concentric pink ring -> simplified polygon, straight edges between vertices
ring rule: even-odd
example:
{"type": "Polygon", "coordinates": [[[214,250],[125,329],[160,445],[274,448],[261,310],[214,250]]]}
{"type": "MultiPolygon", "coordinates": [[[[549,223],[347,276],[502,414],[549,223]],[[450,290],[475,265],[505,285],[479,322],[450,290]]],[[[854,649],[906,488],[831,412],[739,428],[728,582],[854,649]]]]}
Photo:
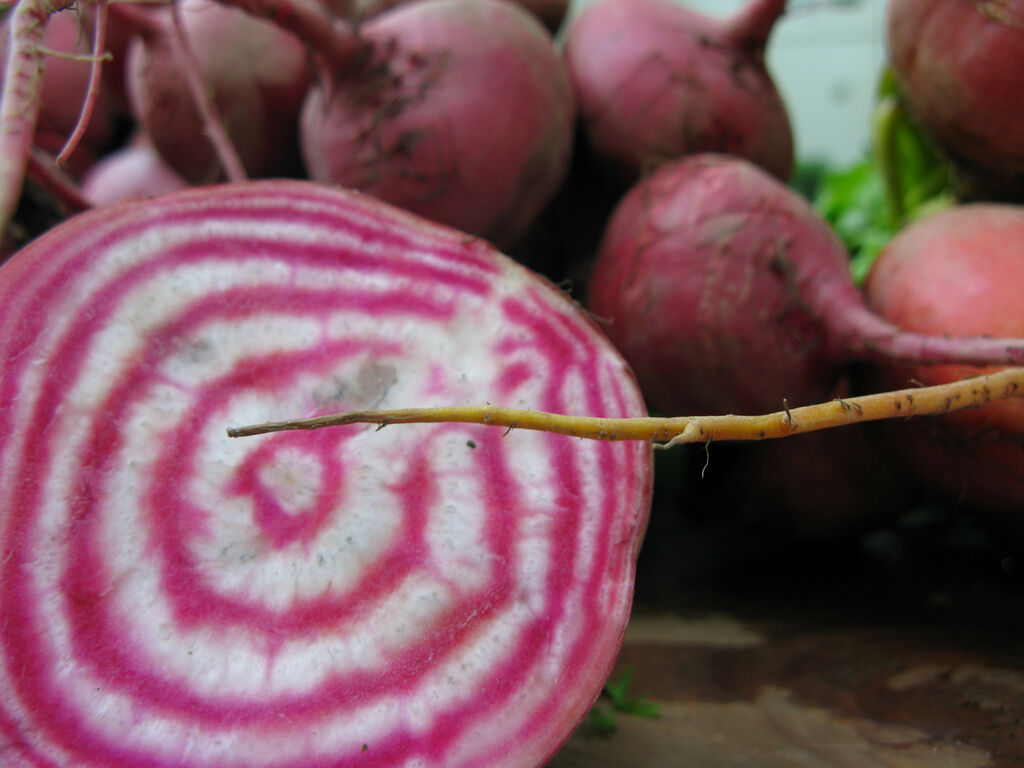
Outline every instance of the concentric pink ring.
{"type": "Polygon", "coordinates": [[[587,710],[610,668],[628,615],[634,561],[650,491],[650,448],[464,425],[336,429],[230,441],[223,433],[228,424],[362,407],[484,402],[613,416],[642,414],[641,398],[622,360],[566,298],[483,243],[391,210],[366,198],[299,182],[267,182],[187,192],[94,212],[57,228],[0,269],[0,612],[0,755],[11,766],[258,766],[539,765],[587,710]]]}

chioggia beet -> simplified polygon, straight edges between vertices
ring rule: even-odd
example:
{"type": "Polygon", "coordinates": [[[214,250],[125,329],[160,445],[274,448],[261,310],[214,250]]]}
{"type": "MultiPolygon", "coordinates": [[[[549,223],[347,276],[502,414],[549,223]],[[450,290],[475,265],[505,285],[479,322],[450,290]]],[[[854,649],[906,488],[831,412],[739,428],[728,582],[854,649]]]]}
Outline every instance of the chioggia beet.
{"type": "Polygon", "coordinates": [[[447,423],[380,431],[371,426],[230,439],[224,430],[234,424],[355,407],[492,402],[611,416],[642,415],[644,406],[630,372],[614,348],[564,294],[477,239],[437,226],[358,194],[299,181],[267,181],[189,190],[93,210],[52,229],[0,268],[0,753],[5,768],[235,768],[542,766],[594,704],[618,651],[630,608],[635,559],[648,514],[652,461],[648,442],[602,443],[536,432],[447,423]]]}

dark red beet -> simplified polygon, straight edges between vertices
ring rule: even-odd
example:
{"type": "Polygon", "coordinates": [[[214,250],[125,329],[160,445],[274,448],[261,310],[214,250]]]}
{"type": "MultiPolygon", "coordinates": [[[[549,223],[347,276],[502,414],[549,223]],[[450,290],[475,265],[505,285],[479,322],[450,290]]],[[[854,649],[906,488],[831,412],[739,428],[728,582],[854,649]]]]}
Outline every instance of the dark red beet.
{"type": "Polygon", "coordinates": [[[753,0],[732,18],[713,19],[694,12],[671,0],[598,0],[586,6],[569,27],[564,50],[590,148],[628,182],[646,170],[682,156],[702,152],[722,152],[748,158],[782,179],[790,176],[793,163],[793,138],[786,108],[764,65],[764,49],[772,26],[785,9],[785,0],[753,0]]]}
{"type": "Polygon", "coordinates": [[[717,445],[710,448],[709,478],[715,497],[712,501],[719,519],[758,533],[769,541],[802,542],[837,540],[860,534],[896,517],[908,505],[910,485],[885,453],[879,451],[863,424],[850,427],[802,434],[789,439],[717,445]]]}
{"type": "Polygon", "coordinates": [[[702,154],[668,165],[636,185],[619,204],[606,231],[590,282],[588,308],[607,322],[605,330],[629,360],[652,407],[677,414],[712,413],[759,413],[780,409],[784,399],[792,406],[831,398],[840,371],[853,359],[897,359],[933,362],[1011,363],[1024,361],[1024,339],[951,338],[906,332],[870,311],[850,277],[846,250],[833,232],[802,197],[753,164],[737,158],[702,154]]]}

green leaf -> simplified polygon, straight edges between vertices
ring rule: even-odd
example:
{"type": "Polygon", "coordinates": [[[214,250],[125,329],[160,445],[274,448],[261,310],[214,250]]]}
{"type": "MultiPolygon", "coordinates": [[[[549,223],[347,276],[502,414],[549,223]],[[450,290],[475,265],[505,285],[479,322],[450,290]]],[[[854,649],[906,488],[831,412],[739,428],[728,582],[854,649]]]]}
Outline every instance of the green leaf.
{"type": "Polygon", "coordinates": [[[890,72],[885,71],[880,79],[874,124],[875,132],[873,145],[863,158],[845,167],[820,170],[812,163],[810,169],[817,172],[817,182],[811,200],[816,210],[832,227],[851,255],[851,274],[857,284],[862,284],[879,252],[895,233],[909,222],[952,203],[951,184],[947,168],[931,143],[914,122],[890,72]]]}
{"type": "Polygon", "coordinates": [[[613,710],[595,707],[590,710],[588,717],[588,721],[589,725],[602,735],[610,735],[618,730],[618,724],[613,710]]]}
{"type": "Polygon", "coordinates": [[[621,704],[629,700],[627,696],[629,686],[632,682],[632,670],[631,666],[627,666],[623,671],[619,679],[616,681],[609,679],[605,684],[603,692],[611,701],[613,708],[619,709],[621,704]]]}
{"type": "Polygon", "coordinates": [[[608,679],[601,694],[609,701],[610,708],[594,707],[589,714],[589,723],[602,734],[609,734],[617,730],[616,712],[634,716],[652,718],[660,716],[661,706],[643,696],[631,696],[628,691],[633,679],[632,666],[626,666],[617,680],[608,679]]]}

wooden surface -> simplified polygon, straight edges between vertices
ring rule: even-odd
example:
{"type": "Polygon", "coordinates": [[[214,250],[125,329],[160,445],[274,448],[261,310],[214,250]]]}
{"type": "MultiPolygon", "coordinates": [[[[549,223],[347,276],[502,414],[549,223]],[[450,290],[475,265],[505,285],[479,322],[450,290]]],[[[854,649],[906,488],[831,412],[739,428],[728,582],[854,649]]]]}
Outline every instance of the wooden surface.
{"type": "Polygon", "coordinates": [[[550,763],[548,768],[739,768],[887,768],[963,768],[1024,766],[1024,591],[1016,554],[968,518],[948,511],[916,511],[883,528],[844,540],[797,545],[749,537],[733,523],[694,522],[657,507],[640,561],[635,612],[613,678],[630,666],[634,678],[629,692],[661,702],[660,717],[617,716],[618,730],[605,736],[585,722],[550,763]]]}

